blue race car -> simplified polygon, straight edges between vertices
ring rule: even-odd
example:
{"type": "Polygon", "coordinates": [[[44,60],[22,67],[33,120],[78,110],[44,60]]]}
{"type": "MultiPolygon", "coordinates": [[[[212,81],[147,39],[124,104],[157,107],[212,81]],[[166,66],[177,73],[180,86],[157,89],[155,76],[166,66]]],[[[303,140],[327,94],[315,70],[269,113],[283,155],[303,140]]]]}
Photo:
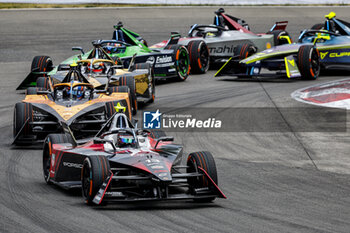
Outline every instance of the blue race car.
{"type": "Polygon", "coordinates": [[[219,76],[228,75],[242,77],[265,76],[271,76],[271,72],[267,73],[261,72],[265,70],[275,71],[275,74],[285,76],[292,78],[300,77],[304,79],[315,79],[319,76],[321,69],[335,68],[339,69],[350,65],[350,23],[344,21],[336,18],[336,14],[332,12],[325,16],[326,18],[324,25],[318,24],[314,25],[312,29],[302,31],[300,35],[297,43],[283,45],[274,47],[254,54],[256,50],[252,44],[245,44],[238,46],[235,52],[235,56],[230,59],[214,76],[219,76]]]}

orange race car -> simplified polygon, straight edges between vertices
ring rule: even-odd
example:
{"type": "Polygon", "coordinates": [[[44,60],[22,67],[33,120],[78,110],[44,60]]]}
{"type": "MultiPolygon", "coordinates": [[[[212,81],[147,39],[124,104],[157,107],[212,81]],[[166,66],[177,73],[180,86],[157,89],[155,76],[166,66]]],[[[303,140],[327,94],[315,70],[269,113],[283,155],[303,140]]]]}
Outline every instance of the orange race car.
{"type": "Polygon", "coordinates": [[[31,87],[26,90],[26,95],[25,99],[15,105],[14,111],[13,128],[14,144],[29,144],[36,141],[43,141],[48,133],[62,132],[62,124],[68,125],[77,139],[89,137],[95,135],[106,121],[117,111],[123,111],[131,120],[131,98],[129,86],[108,86],[103,90],[97,90],[89,83],[74,65],[62,82],[54,85],[49,84],[49,89],[38,87],[31,87]]]}

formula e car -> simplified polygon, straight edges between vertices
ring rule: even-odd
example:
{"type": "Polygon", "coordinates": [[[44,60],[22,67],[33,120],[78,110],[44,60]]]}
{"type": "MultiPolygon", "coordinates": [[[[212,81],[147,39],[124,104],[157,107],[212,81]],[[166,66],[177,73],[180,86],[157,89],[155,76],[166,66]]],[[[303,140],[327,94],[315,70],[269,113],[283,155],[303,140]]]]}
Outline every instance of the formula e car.
{"type": "MultiPolygon", "coordinates": [[[[79,64],[80,73],[85,76],[86,81],[93,85],[95,89],[104,89],[107,83],[110,86],[127,85],[130,90],[133,112],[136,115],[137,107],[137,102],[146,102],[150,103],[154,102],[155,96],[155,83],[153,69],[149,63],[135,63],[135,57],[129,64],[128,68],[124,68],[121,61],[112,59],[106,51],[102,47],[101,41],[93,41],[92,43],[94,48],[87,54],[70,57],[56,67],[52,67],[52,61],[50,57],[44,56],[38,56],[33,59],[32,66],[32,70],[30,73],[17,88],[17,90],[32,86],[48,88],[51,81],[54,84],[62,82],[70,71],[70,64],[75,63],[79,64]],[[39,76],[48,76],[48,82],[36,83],[39,76]],[[110,79],[108,78],[108,74],[110,75],[110,79]]],[[[77,49],[81,50],[81,48],[73,48],[77,49]]]]}
{"type": "MultiPolygon", "coordinates": [[[[256,52],[278,45],[291,43],[291,39],[285,30],[289,21],[278,22],[272,27],[270,31],[265,34],[256,34],[250,30],[249,25],[243,20],[224,13],[226,12],[221,8],[215,12],[214,24],[208,25],[195,24],[191,28],[187,36],[179,39],[177,44],[186,46],[191,54],[192,51],[200,51],[200,55],[190,56],[191,68],[191,72],[194,71],[197,73],[203,73],[208,69],[210,64],[226,62],[229,58],[233,56],[237,46],[247,43],[253,44],[256,52]]],[[[163,41],[150,47],[161,48],[169,44],[170,41],[163,41]]]]}
{"type": "Polygon", "coordinates": [[[180,200],[191,199],[202,202],[212,202],[216,197],[226,198],[218,186],[218,180],[215,162],[211,153],[204,151],[190,153],[186,160],[186,164],[182,165],[183,147],[172,143],[174,137],[167,137],[163,131],[150,131],[139,129],[122,113],[115,113],[95,137],[84,144],[78,144],[68,127],[65,134],[51,134],[45,139],[43,154],[43,173],[46,182],[56,184],[67,189],[81,187],[84,198],[87,204],[98,204],[110,202],[156,201],[165,200],[180,200]]]}
{"type": "MultiPolygon", "coordinates": [[[[293,78],[300,77],[306,79],[315,79],[319,76],[321,69],[336,68],[343,68],[349,65],[350,61],[350,23],[335,18],[336,14],[333,12],[325,16],[326,20],[323,27],[319,29],[303,30],[300,35],[297,43],[286,45],[277,46],[273,48],[252,55],[252,51],[254,46],[250,44],[246,44],[237,51],[236,56],[219,70],[216,76],[226,75],[230,75],[242,77],[263,76],[270,76],[272,73],[261,73],[262,69],[266,69],[272,71],[276,71],[276,74],[293,78]],[[248,54],[245,56],[240,56],[243,54],[248,54]],[[238,58],[239,64],[235,58],[238,58]]],[[[320,28],[318,24],[312,28],[320,28]]]]}
{"type": "MultiPolygon", "coordinates": [[[[134,55],[136,54],[135,61],[137,63],[150,63],[154,69],[155,78],[170,78],[174,77],[183,82],[189,76],[190,69],[189,53],[185,46],[177,45],[175,42],[179,36],[178,34],[172,34],[169,41],[171,41],[168,45],[161,49],[156,49],[147,47],[147,43],[140,35],[123,27],[122,21],[115,25],[114,26],[115,30],[113,33],[112,41],[102,41],[103,47],[112,58],[117,59],[119,58],[123,63],[125,67],[128,67],[134,55]]],[[[195,53],[198,54],[197,50],[195,53]]]]}
{"type": "MultiPolygon", "coordinates": [[[[131,119],[131,100],[129,87],[125,86],[117,86],[107,87],[106,90],[96,90],[81,74],[76,65],[71,70],[63,81],[50,87],[50,89],[39,87],[29,87],[26,91],[26,95],[25,99],[15,105],[14,111],[13,128],[14,144],[28,144],[43,141],[49,133],[57,133],[62,132],[62,122],[70,126],[71,130],[76,133],[77,138],[84,138],[95,135],[101,127],[113,114],[117,108],[125,109],[127,115],[131,119]]],[[[47,77],[40,77],[39,79],[44,79],[43,82],[47,81],[47,77]]]]}

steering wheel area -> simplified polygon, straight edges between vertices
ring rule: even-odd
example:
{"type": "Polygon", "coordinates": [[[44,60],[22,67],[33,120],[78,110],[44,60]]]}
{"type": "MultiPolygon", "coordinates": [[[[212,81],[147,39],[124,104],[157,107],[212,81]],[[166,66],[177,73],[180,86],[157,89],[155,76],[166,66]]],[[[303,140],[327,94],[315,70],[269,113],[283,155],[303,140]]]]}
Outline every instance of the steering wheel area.
{"type": "Polygon", "coordinates": [[[54,97],[56,101],[67,101],[71,100],[74,101],[87,100],[91,99],[92,94],[93,92],[93,88],[91,84],[75,82],[73,83],[66,83],[56,84],[54,87],[54,97]]]}
{"type": "Polygon", "coordinates": [[[226,31],[229,30],[225,28],[220,26],[214,25],[193,25],[188,34],[189,37],[204,37],[202,38],[211,37],[216,37],[221,35],[222,33],[222,31],[226,31]]]}
{"type": "Polygon", "coordinates": [[[111,40],[109,41],[103,41],[101,42],[101,46],[105,51],[106,53],[110,54],[121,53],[125,52],[126,48],[127,47],[132,45],[123,41],[115,40],[111,40]]]}
{"type": "Polygon", "coordinates": [[[319,38],[320,38],[321,42],[322,40],[324,41],[324,39],[322,39],[322,37],[326,37],[328,36],[330,40],[330,36],[341,36],[341,34],[340,34],[325,30],[304,30],[300,35],[298,41],[299,42],[305,42],[314,43],[315,40],[319,38]]]}
{"type": "Polygon", "coordinates": [[[105,75],[109,73],[109,72],[113,72],[115,70],[112,68],[115,64],[115,62],[107,59],[88,59],[84,60],[79,60],[77,63],[81,64],[81,72],[87,74],[100,74],[105,75]]]}

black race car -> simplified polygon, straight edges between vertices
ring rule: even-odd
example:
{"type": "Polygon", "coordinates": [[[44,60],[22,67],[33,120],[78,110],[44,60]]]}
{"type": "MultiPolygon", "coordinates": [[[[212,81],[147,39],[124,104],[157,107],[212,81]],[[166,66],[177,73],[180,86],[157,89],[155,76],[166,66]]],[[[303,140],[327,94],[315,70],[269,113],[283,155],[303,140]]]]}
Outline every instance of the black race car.
{"type": "Polygon", "coordinates": [[[80,187],[87,204],[99,204],[112,201],[119,202],[171,200],[191,199],[202,202],[210,202],[218,197],[226,198],[219,188],[215,162],[211,153],[203,151],[190,153],[186,160],[186,164],[182,165],[183,153],[183,146],[172,143],[174,137],[167,137],[163,131],[149,131],[138,129],[137,122],[134,126],[123,113],[116,112],[94,138],[83,144],[78,144],[68,127],[65,127],[65,134],[50,134],[45,141],[43,153],[43,173],[46,182],[56,184],[66,189],[80,187]]]}

